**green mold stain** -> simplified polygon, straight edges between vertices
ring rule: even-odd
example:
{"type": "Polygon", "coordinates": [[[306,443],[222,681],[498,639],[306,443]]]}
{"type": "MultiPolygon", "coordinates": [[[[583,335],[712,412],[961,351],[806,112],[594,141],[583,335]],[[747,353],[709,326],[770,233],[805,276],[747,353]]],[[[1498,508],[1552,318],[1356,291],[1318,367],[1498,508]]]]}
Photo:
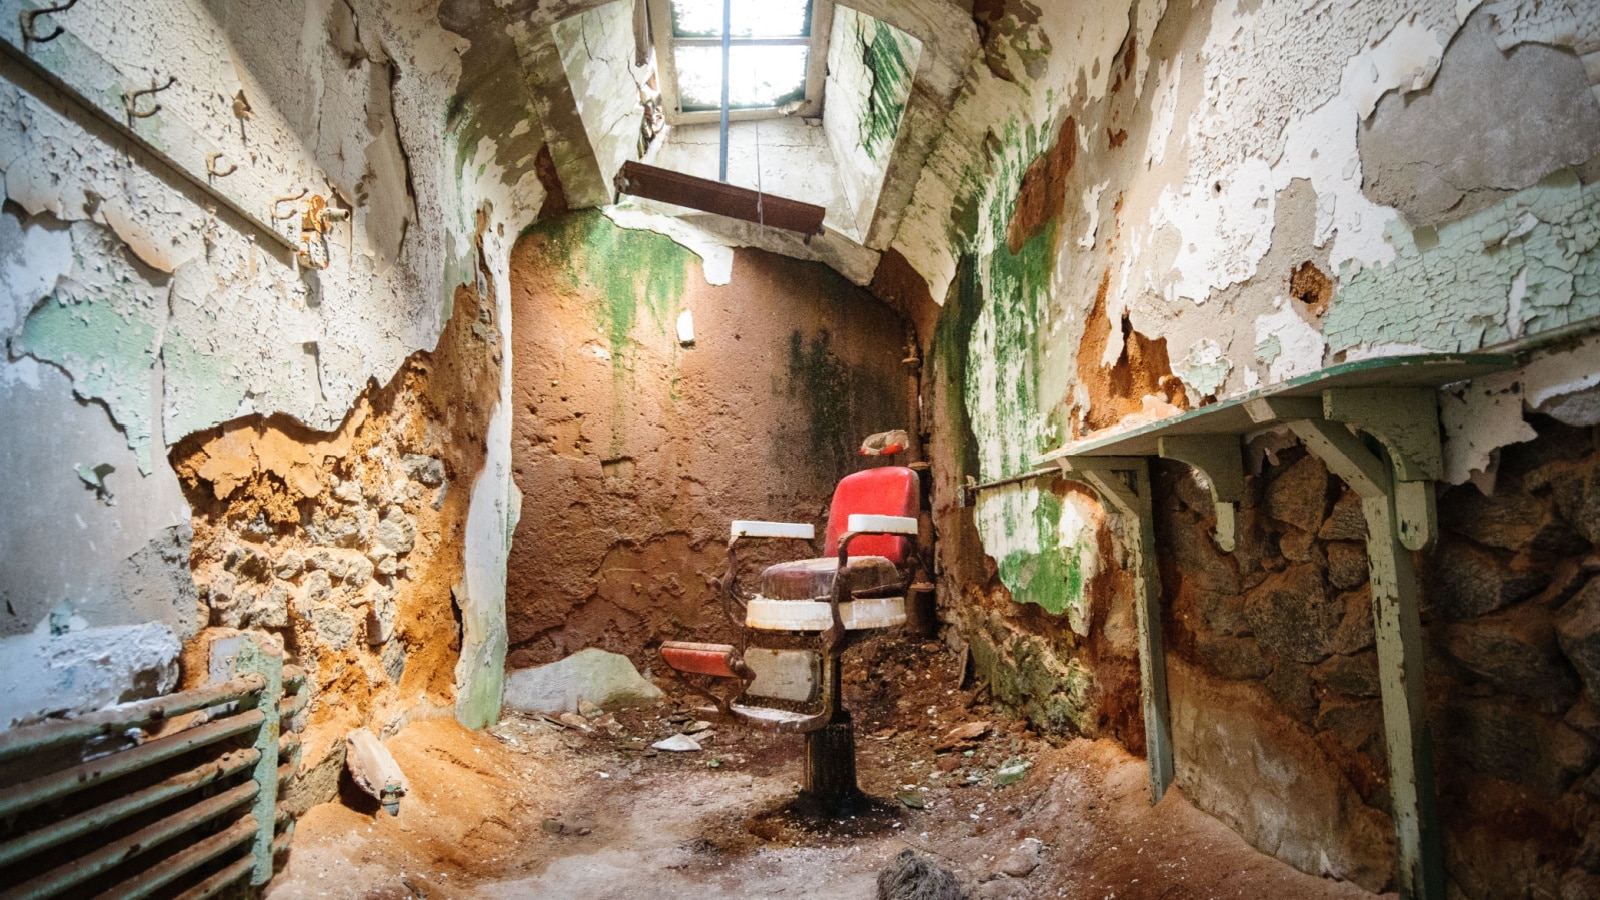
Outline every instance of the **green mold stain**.
{"type": "Polygon", "coordinates": [[[669,238],[649,231],[620,228],[596,211],[590,210],[536,224],[522,233],[541,235],[549,244],[548,257],[566,259],[565,269],[571,286],[586,289],[595,299],[592,309],[598,327],[610,345],[613,366],[622,369],[626,364],[632,342],[631,335],[643,311],[663,333],[670,326],[685,291],[690,266],[698,257],[669,238]]]}
{"type": "Polygon", "coordinates": [[[848,441],[850,436],[853,380],[849,368],[832,349],[830,333],[825,329],[808,340],[798,329],[790,335],[787,395],[803,403],[806,410],[805,435],[811,458],[832,463],[835,474],[841,477],[848,465],[848,441]]]}
{"type": "Polygon", "coordinates": [[[590,299],[590,311],[597,328],[609,344],[612,378],[613,430],[610,447],[611,455],[622,455],[624,447],[625,410],[633,368],[634,331],[641,323],[641,311],[662,334],[670,329],[684,293],[690,268],[697,256],[669,238],[653,232],[620,228],[595,210],[587,210],[531,226],[522,235],[539,237],[544,243],[543,256],[560,262],[570,286],[590,299]]]}
{"type": "Polygon", "coordinates": [[[860,36],[864,64],[873,77],[861,126],[862,146],[873,160],[883,159],[895,140],[911,86],[912,64],[907,62],[907,54],[916,52],[911,39],[902,32],[874,18],[866,17],[871,23],[870,37],[864,29],[860,36]]]}
{"type": "MultiPolygon", "coordinates": [[[[1059,235],[1058,222],[1048,221],[1013,253],[1004,239],[1025,170],[1055,132],[1014,122],[1006,127],[995,162],[995,188],[967,202],[977,219],[968,259],[972,264],[958,273],[957,312],[974,318],[957,326],[967,332],[963,371],[964,403],[974,437],[979,481],[995,480],[1027,471],[1055,432],[1049,417],[1056,404],[1042,395],[1041,380],[1046,362],[1040,336],[1048,330],[1059,235]],[[967,311],[968,303],[979,309],[975,316],[967,311]]],[[[1016,602],[1034,604],[1054,615],[1065,615],[1072,631],[1087,632],[1089,616],[1085,572],[1093,570],[1095,546],[1078,544],[1063,546],[1059,531],[1063,511],[1061,500],[1036,482],[980,494],[975,518],[987,551],[998,560],[998,576],[1016,602]]]]}

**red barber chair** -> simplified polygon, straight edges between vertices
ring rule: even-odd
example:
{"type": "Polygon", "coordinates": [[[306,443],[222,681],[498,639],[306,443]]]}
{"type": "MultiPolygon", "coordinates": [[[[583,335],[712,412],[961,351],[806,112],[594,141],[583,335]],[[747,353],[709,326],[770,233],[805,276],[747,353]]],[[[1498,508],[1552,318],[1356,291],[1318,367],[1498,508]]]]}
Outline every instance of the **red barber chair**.
{"type": "Polygon", "coordinates": [[[806,735],[806,767],[803,794],[831,816],[853,807],[862,798],[856,780],[852,721],[841,700],[841,656],[845,650],[879,630],[906,623],[907,594],[917,559],[919,488],[916,471],[891,465],[844,477],[834,492],[822,556],[768,566],[760,574],[753,594],[741,587],[738,551],[745,541],[763,540],[813,541],[813,525],[734,520],[728,550],[728,570],[722,581],[724,606],[739,635],[739,645],[666,641],[660,649],[663,660],[700,693],[716,702],[715,713],[762,729],[806,735]]]}

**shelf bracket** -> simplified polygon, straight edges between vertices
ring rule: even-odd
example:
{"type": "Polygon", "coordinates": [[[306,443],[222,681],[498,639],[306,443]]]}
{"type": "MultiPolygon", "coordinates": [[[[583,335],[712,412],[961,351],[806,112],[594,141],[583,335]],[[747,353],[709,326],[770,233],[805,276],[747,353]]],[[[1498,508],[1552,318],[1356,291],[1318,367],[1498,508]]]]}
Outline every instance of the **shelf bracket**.
{"type": "Polygon", "coordinates": [[[1408,484],[1422,487],[1431,500],[1433,486],[1426,481],[1400,481],[1400,472],[1426,473],[1426,428],[1414,428],[1402,421],[1401,413],[1426,415],[1437,435],[1437,424],[1431,408],[1405,396],[1410,390],[1361,390],[1367,397],[1324,395],[1323,407],[1342,421],[1320,417],[1304,403],[1265,399],[1251,401],[1246,407],[1255,422],[1282,420],[1309,449],[1360,496],[1368,530],[1367,547],[1384,722],[1396,835],[1400,896],[1409,900],[1441,900],[1445,896],[1443,861],[1430,733],[1425,706],[1418,580],[1406,542],[1401,499],[1408,484]],[[1342,422],[1364,426],[1388,447],[1397,448],[1394,470],[1342,422]],[[1402,468],[1397,456],[1408,448],[1419,453],[1402,468]]]}
{"type": "Polygon", "coordinates": [[[1431,388],[1343,388],[1323,391],[1324,417],[1351,425],[1379,440],[1388,452],[1394,470],[1396,512],[1402,545],[1411,550],[1422,550],[1431,545],[1437,534],[1434,482],[1442,477],[1443,467],[1436,391],[1431,388]]]}
{"type": "Polygon", "coordinates": [[[1135,587],[1134,604],[1138,631],[1142,710],[1145,728],[1151,803],[1159,802],[1172,782],[1174,767],[1160,607],[1160,584],[1156,566],[1151,478],[1145,457],[1063,457],[1056,460],[1066,478],[1088,485],[1123,517],[1135,587]]]}
{"type": "Polygon", "coordinates": [[[1199,472],[1207,482],[1216,512],[1216,538],[1219,547],[1226,552],[1234,551],[1236,544],[1236,513],[1244,494],[1244,470],[1239,438],[1229,435],[1189,435],[1185,436],[1163,436],[1158,439],[1158,452],[1161,457],[1185,463],[1199,472]]]}

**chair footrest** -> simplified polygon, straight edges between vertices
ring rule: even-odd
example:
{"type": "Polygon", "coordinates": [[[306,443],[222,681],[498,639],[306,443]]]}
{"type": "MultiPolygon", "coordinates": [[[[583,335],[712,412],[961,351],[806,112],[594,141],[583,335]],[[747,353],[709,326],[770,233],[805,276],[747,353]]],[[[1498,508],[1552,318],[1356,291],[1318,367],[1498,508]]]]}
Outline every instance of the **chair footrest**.
{"type": "Polygon", "coordinates": [[[677,671],[714,677],[742,678],[748,670],[739,656],[737,649],[733,645],[670,641],[662,643],[660,650],[662,658],[669,666],[677,671]]]}
{"type": "Polygon", "coordinates": [[[826,725],[831,717],[830,713],[812,714],[798,713],[774,708],[745,706],[735,703],[730,708],[731,714],[739,720],[752,726],[784,733],[804,733],[818,730],[826,725]]]}

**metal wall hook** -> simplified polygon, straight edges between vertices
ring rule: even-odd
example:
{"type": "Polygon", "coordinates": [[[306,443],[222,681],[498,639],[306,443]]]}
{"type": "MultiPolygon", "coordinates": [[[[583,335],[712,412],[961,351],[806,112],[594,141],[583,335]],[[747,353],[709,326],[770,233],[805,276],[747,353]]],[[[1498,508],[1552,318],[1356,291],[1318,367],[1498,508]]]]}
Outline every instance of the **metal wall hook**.
{"type": "Polygon", "coordinates": [[[57,24],[49,34],[39,35],[36,30],[36,20],[42,16],[64,12],[74,7],[79,0],[66,0],[57,5],[37,10],[27,10],[19,13],[19,21],[21,30],[25,43],[45,43],[53,40],[64,34],[64,28],[57,24]]]}
{"type": "Polygon", "coordinates": [[[271,218],[276,221],[292,218],[297,214],[294,209],[285,214],[280,214],[278,210],[280,205],[284,203],[296,202],[305,197],[310,190],[303,188],[296,194],[279,197],[274,200],[270,214],[271,218]]]}
{"type": "Polygon", "coordinates": [[[124,93],[124,105],[130,118],[148,118],[160,111],[162,107],[160,103],[154,103],[149,110],[139,110],[138,104],[141,97],[154,95],[171,87],[178,80],[173,76],[169,76],[165,84],[156,87],[153,80],[150,88],[124,93]]]}
{"type": "Polygon", "coordinates": [[[224,156],[221,152],[214,152],[207,155],[206,160],[207,171],[210,176],[217,177],[225,177],[234,173],[237,169],[237,165],[231,162],[228,163],[228,168],[224,170],[218,168],[217,161],[224,156]]]}

